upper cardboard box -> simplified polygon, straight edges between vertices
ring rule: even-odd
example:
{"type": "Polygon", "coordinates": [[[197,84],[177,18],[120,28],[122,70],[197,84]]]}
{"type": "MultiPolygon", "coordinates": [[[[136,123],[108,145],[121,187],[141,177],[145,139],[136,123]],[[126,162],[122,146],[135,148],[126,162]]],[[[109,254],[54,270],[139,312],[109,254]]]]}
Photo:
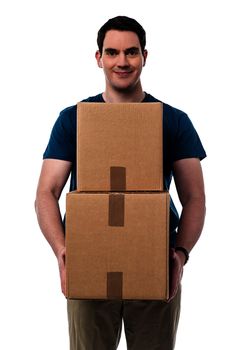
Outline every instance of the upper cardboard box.
{"type": "Polygon", "coordinates": [[[67,194],[66,221],[66,259],[67,297],[81,299],[168,299],[168,262],[169,240],[169,194],[165,192],[154,192],[94,193],[72,192],[67,194]]]}
{"type": "Polygon", "coordinates": [[[163,165],[162,142],[162,117],[163,107],[162,103],[92,103],[80,102],[77,106],[77,133],[78,137],[77,148],[77,172],[78,176],[77,187],[79,191],[144,191],[163,190],[163,165]]]}

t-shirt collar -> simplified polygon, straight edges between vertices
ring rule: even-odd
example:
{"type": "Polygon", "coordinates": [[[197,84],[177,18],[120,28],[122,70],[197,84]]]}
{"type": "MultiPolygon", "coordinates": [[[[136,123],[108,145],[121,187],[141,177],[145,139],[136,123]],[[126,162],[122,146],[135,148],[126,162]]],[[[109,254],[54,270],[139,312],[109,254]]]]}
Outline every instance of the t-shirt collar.
{"type": "MultiPolygon", "coordinates": [[[[100,94],[99,94],[98,98],[99,102],[104,102],[105,104],[105,101],[103,97],[103,93],[102,93],[100,94]]],[[[145,91],[145,95],[143,101],[142,99],[142,103],[145,102],[147,102],[149,100],[149,96],[145,91]]]]}

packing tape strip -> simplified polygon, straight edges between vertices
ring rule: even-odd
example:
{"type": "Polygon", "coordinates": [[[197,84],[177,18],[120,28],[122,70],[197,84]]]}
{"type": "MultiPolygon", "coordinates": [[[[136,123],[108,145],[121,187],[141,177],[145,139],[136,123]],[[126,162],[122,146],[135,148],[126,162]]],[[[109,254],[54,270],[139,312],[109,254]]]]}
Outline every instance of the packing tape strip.
{"type": "Polygon", "coordinates": [[[117,167],[113,166],[111,167],[110,168],[110,190],[113,191],[125,191],[126,189],[126,168],[124,167],[117,167]]]}
{"type": "Polygon", "coordinates": [[[107,298],[110,299],[122,299],[122,295],[123,277],[123,272],[107,272],[107,298]]]}
{"type": "Polygon", "coordinates": [[[109,194],[109,226],[116,226],[121,227],[119,226],[124,226],[124,216],[125,198],[124,194],[120,193],[115,193],[113,194],[109,194]]]}

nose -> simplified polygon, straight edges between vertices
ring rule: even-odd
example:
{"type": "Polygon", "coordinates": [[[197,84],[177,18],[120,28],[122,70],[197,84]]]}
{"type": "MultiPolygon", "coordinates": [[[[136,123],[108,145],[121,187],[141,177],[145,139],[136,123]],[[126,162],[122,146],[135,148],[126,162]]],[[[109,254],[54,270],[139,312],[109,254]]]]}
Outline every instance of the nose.
{"type": "Polygon", "coordinates": [[[129,64],[126,54],[123,52],[119,54],[117,64],[118,67],[128,67],[129,65],[129,64]]]}

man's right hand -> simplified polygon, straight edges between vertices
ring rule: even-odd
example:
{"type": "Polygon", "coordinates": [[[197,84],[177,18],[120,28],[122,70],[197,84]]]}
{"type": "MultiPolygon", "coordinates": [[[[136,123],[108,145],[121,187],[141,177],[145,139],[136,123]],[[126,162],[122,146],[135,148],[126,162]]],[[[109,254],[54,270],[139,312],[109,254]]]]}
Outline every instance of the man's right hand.
{"type": "Polygon", "coordinates": [[[62,292],[66,297],[66,276],[65,261],[66,253],[66,249],[65,247],[61,249],[57,255],[57,257],[59,268],[60,278],[61,284],[61,288],[62,292]]]}

